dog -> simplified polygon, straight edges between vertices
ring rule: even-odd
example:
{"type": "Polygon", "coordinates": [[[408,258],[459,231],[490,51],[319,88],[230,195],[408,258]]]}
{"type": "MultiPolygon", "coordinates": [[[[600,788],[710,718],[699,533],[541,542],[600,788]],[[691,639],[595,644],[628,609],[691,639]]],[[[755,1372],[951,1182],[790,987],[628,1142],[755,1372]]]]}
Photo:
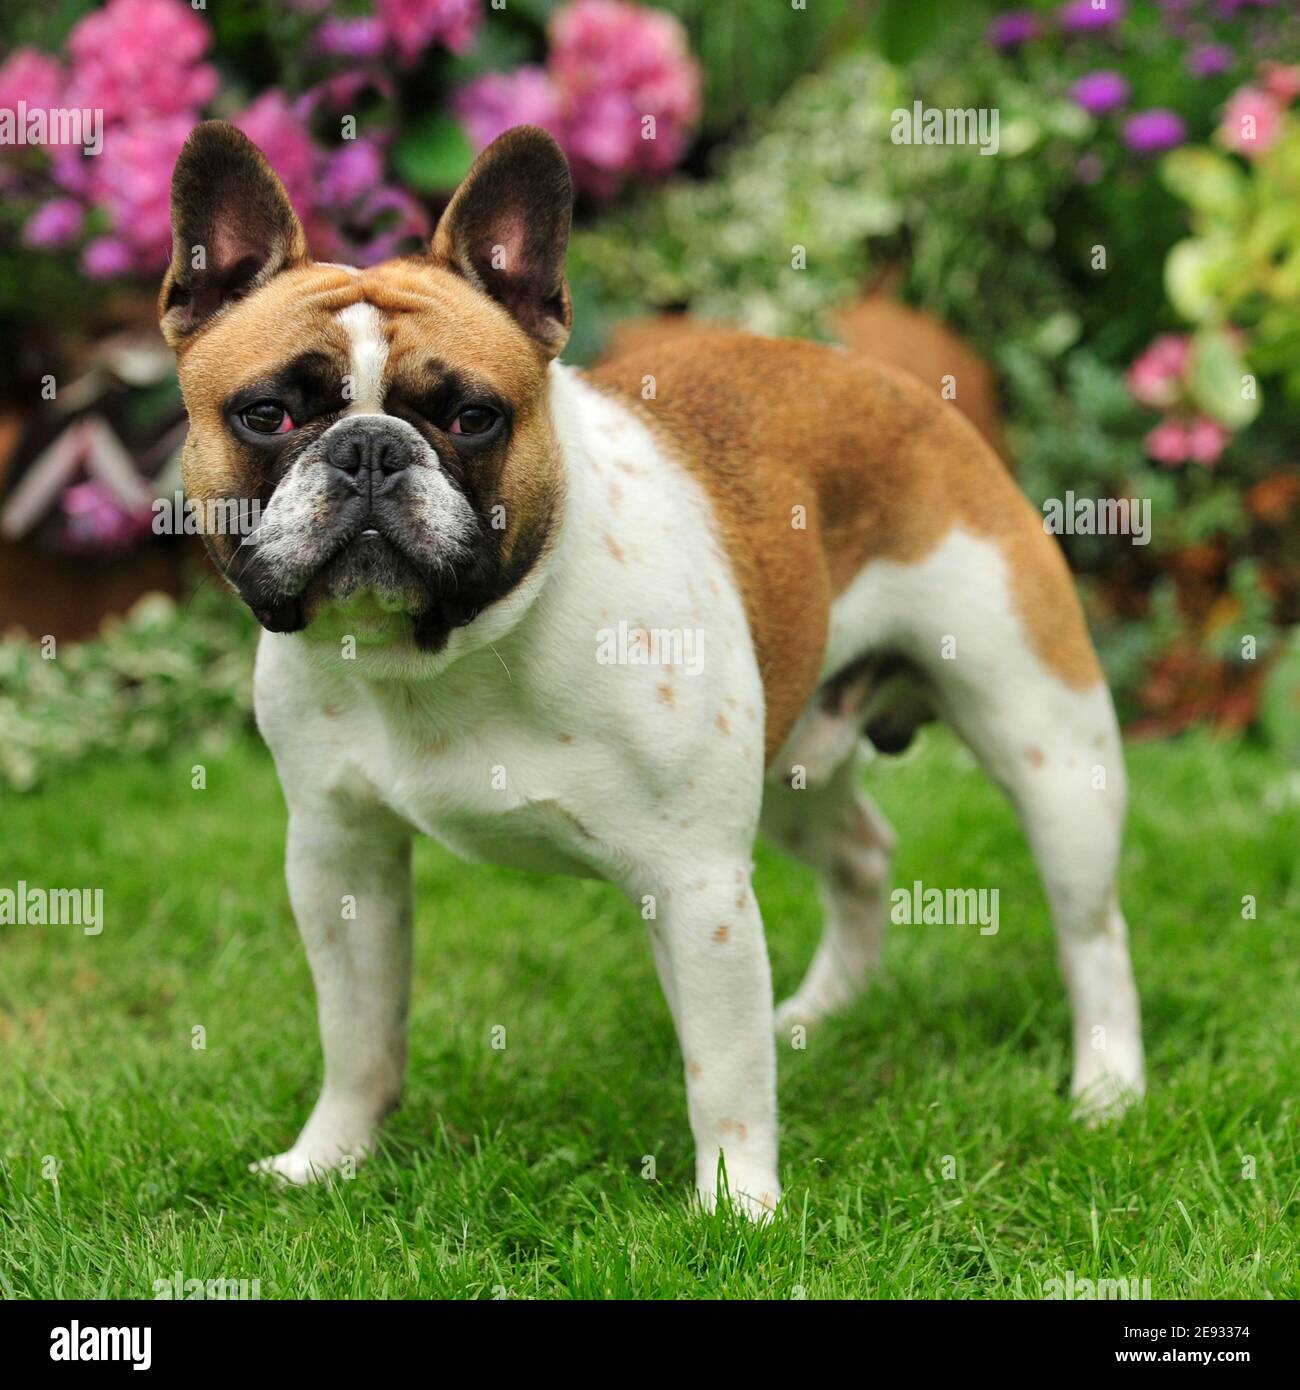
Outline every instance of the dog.
{"type": "Polygon", "coordinates": [[[173,258],[158,303],[191,421],[182,467],[189,499],[258,503],[253,535],[208,534],[213,559],[263,626],[255,668],[255,713],[287,796],[287,885],[316,986],[325,1068],[320,1097],[292,1147],[252,1167],[300,1183],[367,1153],[403,1082],[410,975],[410,838],[422,832],[466,859],[607,879],[642,916],[681,1048],[699,1204],[727,1200],[761,1221],[778,1205],[776,1044],[854,1000],[872,976],[880,951],[893,832],[861,789],[865,740],[899,750],[924,719],[944,718],[1012,799],[1042,873],[1073,1013],[1073,1094],[1088,1115],[1113,1114],[1144,1090],[1139,1007],[1115,883],[1125,806],[1124,764],[1115,714],[1060,550],[978,431],[921,382],[828,345],[705,332],[583,372],[559,364],[573,316],[564,268],[573,194],[563,153],[541,129],[515,127],[482,152],[441,216],[427,253],[360,269],[313,261],[288,196],[259,150],[229,124],[198,125],[180,153],[172,183],[173,258]],[[818,875],[826,904],[825,935],[797,992],[776,1010],[750,857],[759,830],[818,875]]]}

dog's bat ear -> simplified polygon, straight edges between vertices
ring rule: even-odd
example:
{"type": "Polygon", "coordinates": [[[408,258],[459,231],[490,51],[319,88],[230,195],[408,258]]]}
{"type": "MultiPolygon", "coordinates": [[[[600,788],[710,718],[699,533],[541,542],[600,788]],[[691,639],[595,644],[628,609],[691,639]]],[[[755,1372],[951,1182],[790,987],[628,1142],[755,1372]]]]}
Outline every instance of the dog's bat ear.
{"type": "Polygon", "coordinates": [[[568,338],[572,322],[572,309],[564,269],[574,196],[566,159],[553,138],[537,126],[520,126],[508,130],[479,155],[440,219],[432,244],[432,256],[500,303],[551,358],[560,352],[568,338]]]}
{"type": "Polygon", "coordinates": [[[179,348],[223,306],[246,295],[286,267],[308,259],[305,233],[281,182],[257,146],[230,123],[213,120],[197,125],[184,144],[173,172],[171,193],[172,261],[164,279],[158,306],[163,335],[173,348],[179,348]]]}

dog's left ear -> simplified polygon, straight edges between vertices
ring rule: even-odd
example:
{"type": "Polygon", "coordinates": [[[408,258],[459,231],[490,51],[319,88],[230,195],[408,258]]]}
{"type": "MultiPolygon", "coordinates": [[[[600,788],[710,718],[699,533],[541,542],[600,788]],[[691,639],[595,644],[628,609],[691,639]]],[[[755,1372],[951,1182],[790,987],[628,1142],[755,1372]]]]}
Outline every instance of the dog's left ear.
{"type": "Polygon", "coordinates": [[[169,345],[178,350],[217,310],[255,290],[279,271],[308,259],[307,237],[282,184],[257,146],[232,124],[215,120],[200,123],[186,139],[173,172],[171,195],[173,254],[159,297],[160,327],[169,345]]]}
{"type": "Polygon", "coordinates": [[[479,155],[442,216],[432,241],[432,255],[504,306],[550,358],[562,351],[572,325],[572,309],[564,269],[573,197],[567,161],[553,138],[536,126],[520,126],[507,131],[479,155]]]}

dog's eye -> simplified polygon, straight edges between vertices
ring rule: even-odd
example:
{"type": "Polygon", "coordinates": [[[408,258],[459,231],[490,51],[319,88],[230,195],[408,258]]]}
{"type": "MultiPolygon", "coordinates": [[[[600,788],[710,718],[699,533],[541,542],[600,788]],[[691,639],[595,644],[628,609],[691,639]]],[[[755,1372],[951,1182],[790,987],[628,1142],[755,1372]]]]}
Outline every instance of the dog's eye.
{"type": "Polygon", "coordinates": [[[453,420],[448,432],[467,435],[477,435],[485,433],[492,428],[498,417],[498,413],[489,407],[479,406],[470,406],[460,411],[453,420]]]}
{"type": "Polygon", "coordinates": [[[287,433],[295,427],[287,411],[281,406],[270,400],[258,401],[241,412],[238,419],[249,429],[257,433],[268,434],[287,433]]]}

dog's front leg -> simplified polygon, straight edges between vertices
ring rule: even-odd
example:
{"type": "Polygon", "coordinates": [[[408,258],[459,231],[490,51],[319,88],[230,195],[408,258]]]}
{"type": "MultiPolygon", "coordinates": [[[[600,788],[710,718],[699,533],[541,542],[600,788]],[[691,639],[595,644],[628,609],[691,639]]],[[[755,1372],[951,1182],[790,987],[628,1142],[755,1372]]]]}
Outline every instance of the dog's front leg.
{"type": "Polygon", "coordinates": [[[690,1122],[696,1146],[696,1185],[702,1205],[711,1210],[719,1196],[719,1157],[724,1160],[727,1189],[733,1202],[755,1219],[766,1219],[779,1200],[772,987],[761,918],[750,884],[750,865],[725,862],[695,873],[655,897],[655,917],[650,923],[660,977],[676,1024],[683,1055],[690,1122]]]}
{"type": "Polygon", "coordinates": [[[308,1182],[361,1157],[371,1146],[375,1126],[397,1101],[405,1065],[410,966],[411,907],[409,834],[383,811],[342,821],[330,811],[291,811],[286,861],[291,902],[315,982],[324,1059],[324,1082],[318,1102],[292,1148],[252,1166],[298,1183],[308,1182]]]}

